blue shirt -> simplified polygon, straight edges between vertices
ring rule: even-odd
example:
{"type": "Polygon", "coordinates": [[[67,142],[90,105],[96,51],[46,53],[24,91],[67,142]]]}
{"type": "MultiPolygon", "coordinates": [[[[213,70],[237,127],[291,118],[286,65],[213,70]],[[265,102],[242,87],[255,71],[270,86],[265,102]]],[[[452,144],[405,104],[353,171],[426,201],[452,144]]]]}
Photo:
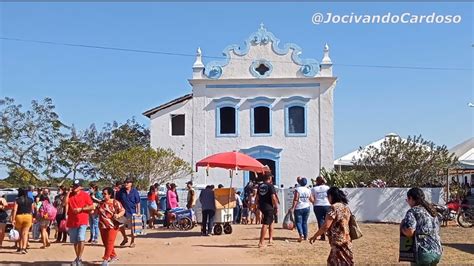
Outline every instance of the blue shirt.
{"type": "Polygon", "coordinates": [[[27,193],[27,197],[30,198],[34,203],[34,199],[33,192],[32,191],[28,191],[27,193]]]}
{"type": "Polygon", "coordinates": [[[211,189],[205,189],[201,191],[199,198],[202,208],[202,210],[214,210],[216,209],[215,202],[215,198],[214,191],[211,189]]]}
{"type": "Polygon", "coordinates": [[[440,255],[442,254],[442,249],[439,231],[440,227],[439,221],[437,217],[432,217],[429,213],[424,207],[420,206],[415,206],[408,210],[405,217],[403,221],[405,228],[410,228],[415,230],[416,242],[417,247],[419,252],[424,253],[434,253],[440,255]]]}
{"type": "Polygon", "coordinates": [[[122,204],[126,212],[127,217],[128,216],[132,216],[130,215],[137,213],[136,208],[136,204],[140,203],[140,196],[138,191],[134,188],[131,189],[129,193],[128,194],[126,190],[127,189],[123,188],[117,193],[117,195],[116,199],[122,204]]]}

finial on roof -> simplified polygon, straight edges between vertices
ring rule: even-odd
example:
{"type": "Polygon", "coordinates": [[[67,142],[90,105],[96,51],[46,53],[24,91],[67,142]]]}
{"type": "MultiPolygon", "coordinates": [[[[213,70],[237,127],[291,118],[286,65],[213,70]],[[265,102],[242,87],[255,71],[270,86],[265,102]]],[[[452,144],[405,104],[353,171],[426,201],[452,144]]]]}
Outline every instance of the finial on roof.
{"type": "Polygon", "coordinates": [[[196,53],[196,60],[193,65],[193,68],[204,68],[204,65],[202,61],[202,52],[200,48],[201,47],[198,47],[196,53]]]}
{"type": "Polygon", "coordinates": [[[324,54],[323,58],[321,62],[321,64],[332,64],[332,62],[329,56],[329,45],[326,43],[323,50],[324,54]]]}
{"type": "Polygon", "coordinates": [[[260,29],[263,29],[261,30],[265,29],[264,23],[262,23],[264,22],[260,23],[260,29]]]}

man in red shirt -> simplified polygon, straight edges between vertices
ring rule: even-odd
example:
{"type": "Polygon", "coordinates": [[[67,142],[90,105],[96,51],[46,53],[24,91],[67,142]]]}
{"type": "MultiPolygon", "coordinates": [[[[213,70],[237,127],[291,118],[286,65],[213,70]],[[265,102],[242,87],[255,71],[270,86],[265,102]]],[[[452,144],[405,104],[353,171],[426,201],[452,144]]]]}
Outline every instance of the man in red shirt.
{"type": "Polygon", "coordinates": [[[67,219],[67,227],[69,228],[70,242],[74,244],[76,258],[71,265],[76,266],[82,266],[82,256],[84,248],[85,234],[88,224],[89,216],[89,212],[94,209],[92,200],[89,194],[83,191],[82,190],[82,182],[76,179],[73,183],[72,191],[66,201],[68,208],[66,219],[67,219]]]}

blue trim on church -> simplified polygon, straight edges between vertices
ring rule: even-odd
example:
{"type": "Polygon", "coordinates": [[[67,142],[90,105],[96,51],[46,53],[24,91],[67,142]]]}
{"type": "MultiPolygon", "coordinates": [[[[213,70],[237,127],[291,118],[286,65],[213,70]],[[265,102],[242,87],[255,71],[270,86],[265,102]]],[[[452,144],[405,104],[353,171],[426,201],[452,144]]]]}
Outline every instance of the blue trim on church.
{"type": "Polygon", "coordinates": [[[318,88],[320,87],[320,83],[288,83],[270,84],[264,83],[266,84],[210,84],[206,85],[206,88],[220,89],[247,88],[314,88],[312,87],[318,88]]]}
{"type": "Polygon", "coordinates": [[[239,122],[239,117],[240,99],[235,98],[231,97],[225,97],[221,98],[212,100],[215,102],[215,111],[216,123],[215,136],[218,137],[237,137],[240,135],[239,122]],[[221,133],[220,130],[220,109],[224,107],[231,107],[235,109],[235,133],[225,134],[221,133]]]}
{"type": "MultiPolygon", "coordinates": [[[[242,149],[239,151],[256,159],[264,159],[271,160],[275,162],[275,184],[278,185],[280,184],[280,159],[281,153],[283,149],[275,148],[270,146],[261,145],[246,149],[242,149]]],[[[249,172],[245,170],[244,175],[244,179],[243,188],[248,183],[249,179],[249,172]]]]}

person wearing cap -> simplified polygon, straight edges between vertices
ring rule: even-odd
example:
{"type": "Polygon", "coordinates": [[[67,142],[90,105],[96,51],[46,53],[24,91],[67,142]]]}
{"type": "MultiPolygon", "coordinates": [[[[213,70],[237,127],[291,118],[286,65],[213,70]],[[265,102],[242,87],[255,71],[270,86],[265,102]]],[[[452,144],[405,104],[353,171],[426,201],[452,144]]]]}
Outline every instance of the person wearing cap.
{"type": "MultiPolygon", "coordinates": [[[[314,200],[313,203],[313,208],[318,224],[318,228],[321,228],[324,223],[326,214],[329,210],[331,205],[328,198],[327,193],[330,187],[326,185],[326,181],[324,177],[318,176],[316,179],[316,185],[311,189],[311,193],[314,200]]],[[[325,236],[326,235],[322,234],[319,240],[325,241],[325,236]]]]}
{"type": "Polygon", "coordinates": [[[189,181],[186,183],[188,191],[187,198],[187,202],[186,206],[188,209],[192,209],[195,205],[196,198],[195,195],[195,191],[193,187],[193,182],[191,181],[189,181]]]}
{"type": "MultiPolygon", "coordinates": [[[[125,209],[126,216],[127,222],[126,226],[132,229],[131,224],[132,226],[132,220],[133,214],[140,214],[140,197],[139,193],[133,186],[133,179],[127,178],[124,182],[123,186],[117,194],[116,200],[117,200],[122,204],[125,209]]],[[[126,234],[125,227],[121,227],[120,230],[123,237],[123,241],[121,242],[120,246],[125,246],[128,242],[128,238],[126,234]]],[[[130,247],[135,247],[135,237],[132,231],[131,238],[130,247]]]]}
{"type": "Polygon", "coordinates": [[[294,192],[293,204],[290,210],[294,213],[297,230],[299,234],[298,242],[305,240],[307,240],[308,236],[308,228],[307,223],[310,212],[311,203],[313,200],[310,190],[306,187],[307,183],[307,179],[304,177],[297,177],[298,186],[294,192]]]}
{"type": "Polygon", "coordinates": [[[89,212],[94,209],[93,203],[91,198],[88,193],[82,191],[83,183],[81,180],[75,179],[73,183],[72,191],[67,198],[67,211],[66,222],[70,238],[70,242],[74,244],[74,248],[76,256],[76,258],[71,265],[75,265],[78,266],[82,265],[82,256],[84,249],[85,235],[89,220],[89,212]]]}
{"type": "Polygon", "coordinates": [[[274,221],[274,215],[278,213],[278,202],[275,189],[273,185],[273,181],[274,176],[270,173],[266,173],[263,178],[263,183],[259,185],[258,190],[256,201],[258,208],[263,214],[262,222],[262,226],[260,231],[260,235],[258,247],[260,248],[264,247],[264,242],[267,230],[268,228],[269,236],[269,244],[273,244],[273,233],[274,229],[273,225],[274,221]]]}

